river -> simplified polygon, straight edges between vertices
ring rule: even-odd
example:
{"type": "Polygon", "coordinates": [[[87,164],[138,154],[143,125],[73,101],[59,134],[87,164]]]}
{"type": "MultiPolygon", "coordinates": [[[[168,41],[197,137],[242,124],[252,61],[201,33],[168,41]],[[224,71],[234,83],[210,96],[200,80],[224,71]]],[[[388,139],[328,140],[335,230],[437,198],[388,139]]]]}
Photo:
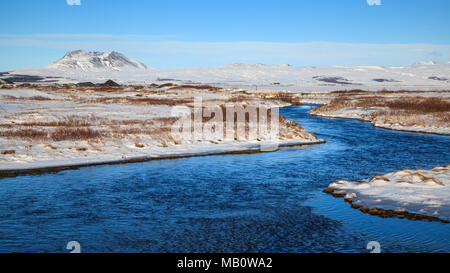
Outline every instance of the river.
{"type": "Polygon", "coordinates": [[[322,193],[328,184],[340,179],[355,180],[406,168],[429,168],[450,163],[450,137],[402,132],[374,128],[371,124],[353,120],[313,117],[308,114],[309,106],[281,108],[280,114],[297,121],[304,127],[326,140],[326,144],[293,148],[284,148],[276,152],[268,153],[198,157],[118,165],[95,166],[49,174],[0,179],[0,252],[68,252],[65,247],[69,241],[79,241],[82,252],[368,252],[366,246],[369,241],[380,242],[382,252],[450,252],[450,226],[443,223],[392,218],[386,219],[367,215],[353,209],[343,201],[322,193]]]}

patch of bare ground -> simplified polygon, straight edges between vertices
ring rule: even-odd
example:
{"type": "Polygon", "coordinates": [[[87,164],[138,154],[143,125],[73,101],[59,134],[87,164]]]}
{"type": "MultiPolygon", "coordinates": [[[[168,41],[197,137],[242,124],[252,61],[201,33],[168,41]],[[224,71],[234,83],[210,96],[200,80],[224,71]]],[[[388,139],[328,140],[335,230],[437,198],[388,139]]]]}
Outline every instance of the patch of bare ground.
{"type": "Polygon", "coordinates": [[[165,87],[171,87],[167,90],[175,90],[188,89],[201,90],[216,91],[221,90],[221,88],[212,86],[210,85],[172,85],[166,86],[162,85],[158,87],[160,88],[165,87]]]}
{"type": "Polygon", "coordinates": [[[139,143],[135,143],[135,147],[139,148],[143,148],[146,146],[144,145],[139,143]]]}
{"type": "Polygon", "coordinates": [[[351,90],[341,90],[329,92],[332,94],[343,95],[349,95],[362,94],[366,94],[370,92],[368,91],[357,89],[353,89],[351,90]]]}
{"type": "Polygon", "coordinates": [[[172,87],[177,86],[176,84],[170,83],[164,83],[166,84],[162,84],[156,87],[159,89],[161,88],[172,87]]]}

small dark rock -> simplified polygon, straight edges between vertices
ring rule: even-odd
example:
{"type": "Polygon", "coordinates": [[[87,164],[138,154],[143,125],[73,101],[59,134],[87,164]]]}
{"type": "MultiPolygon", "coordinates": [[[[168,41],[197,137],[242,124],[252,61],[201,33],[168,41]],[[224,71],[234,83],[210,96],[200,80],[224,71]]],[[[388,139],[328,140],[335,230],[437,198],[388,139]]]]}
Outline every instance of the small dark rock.
{"type": "Polygon", "coordinates": [[[94,83],[90,82],[80,82],[82,83],[77,83],[76,86],[79,87],[95,87],[96,85],[94,83]]]}
{"type": "Polygon", "coordinates": [[[445,81],[449,80],[448,78],[444,77],[430,76],[432,77],[428,77],[428,79],[441,81],[445,81]]]}
{"type": "Polygon", "coordinates": [[[121,86],[117,83],[111,80],[107,80],[106,82],[100,85],[101,86],[114,87],[118,87],[121,86]]]}

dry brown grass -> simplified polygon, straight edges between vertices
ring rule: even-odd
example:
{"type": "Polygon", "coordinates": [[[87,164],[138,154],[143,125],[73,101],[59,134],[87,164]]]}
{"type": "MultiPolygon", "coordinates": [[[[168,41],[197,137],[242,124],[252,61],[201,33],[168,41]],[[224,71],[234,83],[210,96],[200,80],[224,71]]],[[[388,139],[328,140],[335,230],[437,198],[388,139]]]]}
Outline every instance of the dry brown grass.
{"type": "Polygon", "coordinates": [[[312,110],[313,113],[328,112],[336,111],[346,109],[366,107],[380,107],[380,109],[360,115],[364,120],[367,117],[372,120],[382,121],[385,123],[406,126],[417,126],[426,127],[430,126],[445,127],[450,127],[450,100],[445,98],[431,97],[399,97],[395,98],[389,97],[384,97],[379,95],[371,96],[347,95],[349,96],[340,96],[334,99],[327,105],[322,106],[312,110]]]}
{"type": "Polygon", "coordinates": [[[32,97],[25,98],[26,100],[30,100],[43,101],[49,101],[53,99],[45,97],[39,96],[34,96],[32,97]]]}
{"type": "Polygon", "coordinates": [[[387,101],[386,106],[394,110],[401,110],[412,111],[422,113],[450,112],[450,102],[441,98],[427,98],[414,97],[405,99],[400,99],[393,101],[387,101]]]}
{"type": "Polygon", "coordinates": [[[442,121],[443,123],[447,123],[450,124],[450,113],[448,112],[444,112],[446,113],[440,112],[442,113],[434,113],[432,114],[434,118],[435,118],[442,121]]]}
{"type": "Polygon", "coordinates": [[[368,91],[358,89],[355,89],[351,90],[342,90],[329,92],[333,94],[344,95],[349,95],[362,94],[366,94],[370,92],[368,91]]]}
{"type": "Polygon", "coordinates": [[[113,104],[117,103],[120,104],[143,105],[158,105],[173,106],[187,104],[193,102],[193,98],[170,98],[166,97],[160,98],[136,98],[124,97],[126,98],[120,97],[99,97],[101,98],[85,99],[81,99],[80,102],[83,103],[94,103],[113,104]]]}
{"type": "Polygon", "coordinates": [[[24,129],[18,129],[14,130],[0,131],[0,137],[12,138],[27,139],[31,139],[35,140],[42,139],[47,139],[48,137],[48,133],[43,130],[39,130],[26,128],[24,129]]]}
{"type": "Polygon", "coordinates": [[[46,144],[45,147],[55,150],[58,148],[50,144],[46,144]]]}
{"type": "Polygon", "coordinates": [[[26,100],[43,101],[48,101],[52,100],[52,99],[45,97],[41,96],[23,97],[17,97],[9,95],[3,95],[2,94],[1,99],[8,100],[26,100]]]}
{"type": "Polygon", "coordinates": [[[167,136],[170,132],[171,125],[175,123],[178,119],[177,117],[163,117],[145,120],[137,120],[133,119],[125,120],[119,120],[100,118],[93,115],[87,116],[72,116],[61,117],[59,120],[49,121],[33,121],[15,124],[0,124],[0,137],[30,140],[53,141],[69,141],[92,140],[97,140],[103,138],[115,138],[119,139],[128,135],[136,135],[140,134],[152,136],[161,135],[167,136]]]}
{"type": "Polygon", "coordinates": [[[281,92],[277,94],[276,94],[273,99],[276,100],[298,106],[303,104],[300,102],[298,97],[291,93],[285,92],[281,92]]]}
{"type": "Polygon", "coordinates": [[[229,98],[223,103],[242,103],[251,101],[255,101],[256,99],[256,98],[249,96],[241,95],[237,95],[239,96],[234,96],[230,98],[229,98]]]}
{"type": "MultiPolygon", "coordinates": [[[[216,87],[208,85],[171,85],[174,86],[168,89],[170,90],[187,89],[204,90],[217,91],[221,89],[221,88],[216,87]]],[[[161,87],[162,86],[158,87],[161,88],[161,87]]]]}
{"type": "Polygon", "coordinates": [[[107,92],[105,93],[112,92],[123,91],[124,88],[122,87],[116,87],[100,86],[96,86],[98,87],[94,87],[86,89],[87,90],[93,90],[97,92],[107,92]]]}
{"type": "Polygon", "coordinates": [[[34,127],[32,126],[41,127],[84,127],[91,126],[95,124],[96,124],[99,119],[99,118],[93,115],[87,116],[81,116],[69,115],[71,116],[66,116],[61,118],[60,120],[52,121],[33,121],[21,123],[16,124],[16,126],[21,126],[34,127]]]}
{"type": "MultiPolygon", "coordinates": [[[[291,104],[292,105],[302,105],[301,100],[302,97],[297,94],[295,94],[288,92],[277,92],[275,93],[253,93],[252,96],[255,96],[263,99],[269,101],[277,101],[291,104]]],[[[248,94],[249,93],[245,92],[244,93],[248,95],[248,94]]]]}
{"type": "Polygon", "coordinates": [[[377,116],[383,116],[384,119],[391,120],[394,122],[398,121],[406,126],[420,126],[425,127],[432,119],[435,124],[441,127],[448,126],[450,122],[450,102],[441,98],[414,98],[404,99],[400,100],[388,101],[385,103],[389,110],[373,113],[377,116]],[[427,119],[424,117],[430,117],[427,119]]]}
{"type": "MultiPolygon", "coordinates": [[[[144,120],[131,119],[117,120],[93,116],[85,116],[69,115],[71,116],[59,117],[49,116],[44,119],[21,119],[22,123],[0,124],[0,137],[15,138],[29,140],[42,140],[44,144],[53,141],[90,141],[97,142],[102,139],[119,139],[129,136],[147,135],[161,143],[176,143],[177,141],[171,138],[171,127],[178,119],[177,117],[159,118],[144,120]]],[[[160,96],[156,95],[149,97],[149,93],[141,92],[140,96],[114,97],[114,94],[95,94],[94,92],[109,92],[125,90],[124,87],[100,87],[96,86],[82,89],[74,88],[68,88],[56,91],[66,92],[67,100],[85,103],[91,103],[145,105],[157,105],[172,106],[183,105],[193,107],[194,97],[160,96]],[[93,92],[90,96],[79,96],[78,91],[93,92]]],[[[216,102],[220,105],[231,103],[244,105],[261,98],[242,94],[237,96],[233,95],[228,98],[221,98],[213,100],[203,100],[211,104],[216,102]]],[[[217,90],[221,89],[208,85],[186,85],[164,84],[157,88],[167,87],[173,89],[217,90]]],[[[273,99],[289,102],[294,102],[294,96],[289,93],[280,93],[273,99]]],[[[249,114],[246,114],[245,121],[249,122],[249,114]]],[[[269,109],[268,120],[270,120],[271,113],[269,109]]],[[[140,144],[136,142],[136,147],[140,148],[140,144]]],[[[210,119],[205,117],[204,122],[210,119]]],[[[40,98],[34,98],[38,100],[45,100],[40,98]]],[[[246,132],[249,128],[247,123],[246,132]]],[[[235,124],[237,118],[235,115],[235,124]]]]}
{"type": "Polygon", "coordinates": [[[158,88],[162,88],[176,86],[176,84],[170,83],[165,83],[167,84],[162,84],[156,87],[158,88]]]}
{"type": "MultiPolygon", "coordinates": [[[[273,114],[271,109],[267,109],[265,120],[260,120],[260,107],[253,105],[247,105],[237,104],[233,105],[229,104],[224,104],[219,106],[222,113],[222,120],[223,124],[221,126],[223,131],[219,132],[215,132],[216,136],[220,136],[221,140],[227,138],[227,126],[231,125],[234,132],[234,140],[250,140],[251,130],[256,134],[256,139],[265,139],[267,132],[262,132],[261,128],[266,127],[268,131],[272,129],[271,119],[273,114]],[[247,111],[243,117],[243,119],[238,118],[238,114],[235,107],[242,107],[242,110],[247,111]],[[229,118],[227,115],[227,108],[231,108],[234,114],[231,118],[231,123],[229,124],[227,122],[229,118]],[[243,135],[238,135],[239,131],[238,126],[243,126],[243,135]]],[[[279,122],[279,136],[289,138],[303,138],[305,137],[313,139],[317,137],[313,134],[308,132],[296,122],[292,120],[288,121],[282,116],[278,114],[279,122]]],[[[202,116],[202,123],[204,124],[212,121],[216,119],[213,112],[211,117],[206,117],[200,113],[202,116]]],[[[194,132],[194,113],[191,111],[191,120],[193,121],[191,125],[191,132],[194,132]]],[[[216,130],[217,126],[213,129],[216,130]]]]}
{"type": "Polygon", "coordinates": [[[350,97],[339,97],[332,100],[329,105],[322,106],[324,110],[337,110],[346,108],[361,107],[386,107],[392,110],[403,110],[420,113],[450,112],[450,101],[443,98],[437,98],[433,97],[429,98],[423,97],[406,97],[392,100],[392,99],[380,96],[360,97],[350,97]]]}
{"type": "Polygon", "coordinates": [[[62,128],[58,128],[54,131],[51,132],[49,137],[54,141],[78,141],[85,140],[101,138],[107,135],[103,132],[98,130],[96,130],[89,128],[68,128],[64,127],[62,128]]]}

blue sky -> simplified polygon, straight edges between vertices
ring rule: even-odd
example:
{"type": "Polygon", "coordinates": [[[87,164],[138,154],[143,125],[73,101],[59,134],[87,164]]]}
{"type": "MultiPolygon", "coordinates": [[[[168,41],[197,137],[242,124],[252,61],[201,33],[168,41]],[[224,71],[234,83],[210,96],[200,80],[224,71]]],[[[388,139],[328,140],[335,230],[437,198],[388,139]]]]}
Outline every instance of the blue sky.
{"type": "Polygon", "coordinates": [[[3,0],[0,21],[0,70],[41,67],[61,57],[69,50],[79,49],[103,51],[117,50],[152,67],[164,68],[194,66],[210,66],[238,62],[256,62],[274,64],[289,63],[295,65],[391,65],[408,64],[423,60],[450,61],[450,0],[369,0],[382,5],[368,5],[367,0],[280,0],[276,1],[254,0],[227,1],[209,0],[168,0],[164,1],[122,0],[81,0],[79,5],[69,5],[67,0],[3,0]]]}

